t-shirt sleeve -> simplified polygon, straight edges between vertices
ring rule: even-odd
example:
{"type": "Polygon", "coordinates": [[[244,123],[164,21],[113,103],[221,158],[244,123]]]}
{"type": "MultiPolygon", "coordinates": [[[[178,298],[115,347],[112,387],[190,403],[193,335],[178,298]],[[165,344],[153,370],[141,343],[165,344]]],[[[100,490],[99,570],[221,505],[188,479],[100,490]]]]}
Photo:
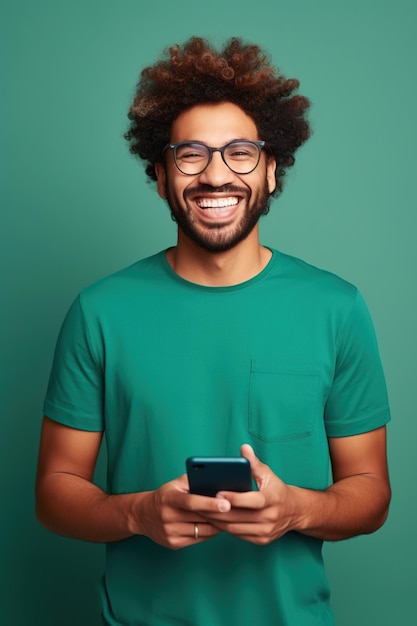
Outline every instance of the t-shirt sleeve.
{"type": "Polygon", "coordinates": [[[93,343],[86,314],[83,309],[81,296],[78,296],[71,307],[63,323],[57,342],[46,396],[44,404],[44,414],[52,420],[77,429],[92,431],[104,431],[103,404],[103,362],[98,343],[93,343]]]}
{"type": "Polygon", "coordinates": [[[337,354],[334,378],[325,409],[325,420],[327,433],[329,437],[351,436],[379,428],[390,421],[390,413],[386,385],[373,324],[367,307],[360,293],[356,292],[355,299],[350,313],[337,338],[337,354]]]}

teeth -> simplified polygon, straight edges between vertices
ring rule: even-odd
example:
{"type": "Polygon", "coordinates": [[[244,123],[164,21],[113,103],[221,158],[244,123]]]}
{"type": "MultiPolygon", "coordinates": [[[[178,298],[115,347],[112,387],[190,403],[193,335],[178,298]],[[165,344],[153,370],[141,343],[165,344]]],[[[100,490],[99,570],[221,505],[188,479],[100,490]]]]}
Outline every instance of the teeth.
{"type": "Polygon", "coordinates": [[[226,198],[216,198],[218,199],[210,198],[203,198],[197,200],[197,205],[201,208],[224,208],[237,205],[239,200],[237,197],[230,197],[226,198]]]}

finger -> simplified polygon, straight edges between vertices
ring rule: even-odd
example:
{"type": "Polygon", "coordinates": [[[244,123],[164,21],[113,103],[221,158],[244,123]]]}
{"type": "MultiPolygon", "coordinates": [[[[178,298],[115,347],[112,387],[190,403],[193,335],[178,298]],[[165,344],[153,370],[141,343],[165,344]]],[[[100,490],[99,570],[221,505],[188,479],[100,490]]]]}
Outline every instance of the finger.
{"type": "MultiPolygon", "coordinates": [[[[207,514],[203,515],[194,511],[188,511],[183,509],[171,508],[168,513],[163,516],[164,523],[173,524],[184,523],[191,524],[195,522],[207,523],[208,518],[207,514]]],[[[215,515],[215,513],[211,513],[208,515],[215,515]]],[[[218,515],[222,515],[219,512],[218,515]]]]}
{"type": "Polygon", "coordinates": [[[187,474],[184,474],[170,482],[176,489],[166,494],[168,495],[166,503],[192,511],[199,511],[197,510],[208,511],[215,510],[226,511],[230,510],[230,506],[228,502],[213,502],[214,497],[202,496],[195,494],[190,494],[189,489],[189,483],[187,474]]]}
{"type": "Polygon", "coordinates": [[[259,460],[254,451],[252,447],[248,444],[243,444],[241,447],[241,456],[248,459],[250,463],[252,475],[259,489],[264,488],[268,483],[271,478],[275,476],[275,475],[270,468],[259,460]]]}
{"type": "Polygon", "coordinates": [[[234,492],[222,491],[216,494],[216,498],[220,498],[229,502],[232,510],[237,509],[250,509],[255,510],[263,509],[266,505],[266,501],[264,493],[260,491],[244,492],[234,492]]]}
{"type": "Polygon", "coordinates": [[[187,474],[183,474],[171,482],[179,489],[179,490],[188,493],[189,491],[189,483],[188,479],[187,474]]]}
{"type": "Polygon", "coordinates": [[[204,522],[191,522],[189,523],[183,523],[175,525],[175,532],[181,536],[185,537],[189,537],[198,540],[202,540],[214,536],[219,533],[219,529],[210,523],[204,522]]]}
{"type": "Polygon", "coordinates": [[[212,538],[221,532],[219,528],[207,522],[192,522],[188,523],[182,523],[171,525],[165,529],[168,543],[174,546],[177,545],[184,545],[184,543],[188,545],[195,543],[200,543],[212,538]]]}
{"type": "Polygon", "coordinates": [[[207,513],[227,513],[231,508],[230,500],[220,497],[210,497],[190,494],[187,500],[187,510],[204,515],[207,513]]]}
{"type": "Polygon", "coordinates": [[[249,509],[232,509],[228,514],[214,513],[207,513],[204,519],[210,523],[218,527],[221,524],[231,524],[235,523],[254,524],[260,524],[265,523],[266,519],[262,509],[253,510],[249,509]]]}
{"type": "Polygon", "coordinates": [[[262,524],[250,523],[231,523],[219,521],[216,525],[221,532],[226,532],[235,536],[241,539],[244,539],[248,541],[253,541],[261,543],[267,543],[271,541],[274,536],[272,533],[273,529],[270,527],[262,524]]]}
{"type": "MultiPolygon", "coordinates": [[[[231,507],[230,502],[224,499],[198,495],[183,491],[179,489],[171,489],[164,492],[164,504],[174,508],[181,509],[185,511],[190,511],[194,513],[217,512],[225,512],[229,511],[231,507]]],[[[181,479],[176,479],[175,483],[181,479]]]]}

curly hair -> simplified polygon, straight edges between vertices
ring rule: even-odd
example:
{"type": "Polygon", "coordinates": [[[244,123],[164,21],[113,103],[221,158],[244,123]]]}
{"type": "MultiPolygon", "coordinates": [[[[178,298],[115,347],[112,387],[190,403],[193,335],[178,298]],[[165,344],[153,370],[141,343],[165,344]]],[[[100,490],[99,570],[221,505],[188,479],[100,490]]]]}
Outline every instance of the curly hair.
{"type": "Polygon", "coordinates": [[[172,122],[185,110],[200,104],[231,102],[237,105],[254,120],[261,139],[265,140],[268,152],[276,159],[276,195],[281,191],[286,168],[292,166],[295,161],[294,154],[297,148],[305,142],[311,133],[305,114],[310,104],[307,98],[293,93],[299,86],[297,79],[287,79],[271,65],[268,58],[259,46],[245,43],[240,38],[233,38],[226,42],[224,49],[218,52],[204,39],[192,36],[183,46],[173,45],[163,59],[142,71],[134,99],[128,114],[131,123],[125,137],[130,144],[130,152],[147,161],[146,172],[151,180],[156,180],[155,163],[162,161],[163,148],[169,141],[172,122]]]}

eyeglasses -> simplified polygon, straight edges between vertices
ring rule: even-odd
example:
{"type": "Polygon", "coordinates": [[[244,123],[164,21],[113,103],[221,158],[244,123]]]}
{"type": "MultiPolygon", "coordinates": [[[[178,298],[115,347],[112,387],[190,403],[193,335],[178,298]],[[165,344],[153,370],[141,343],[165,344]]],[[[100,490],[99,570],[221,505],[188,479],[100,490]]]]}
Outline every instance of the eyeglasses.
{"type": "Polygon", "coordinates": [[[197,142],[183,142],[165,145],[164,151],[169,148],[173,151],[174,161],[179,171],[186,175],[197,175],[202,173],[208,166],[212,160],[213,152],[219,151],[224,162],[233,173],[244,174],[249,174],[256,168],[259,162],[261,151],[265,145],[265,141],[234,140],[221,147],[210,147],[204,144],[197,142]]]}

